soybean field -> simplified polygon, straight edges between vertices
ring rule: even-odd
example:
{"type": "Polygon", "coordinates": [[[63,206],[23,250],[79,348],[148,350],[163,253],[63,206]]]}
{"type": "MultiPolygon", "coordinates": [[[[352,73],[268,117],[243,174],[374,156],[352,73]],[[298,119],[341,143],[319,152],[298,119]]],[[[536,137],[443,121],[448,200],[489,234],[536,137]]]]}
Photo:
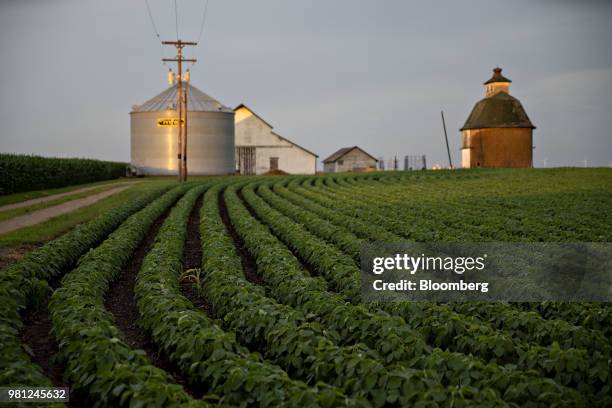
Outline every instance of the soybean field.
{"type": "Polygon", "coordinates": [[[611,406],[612,308],[603,303],[442,303],[420,302],[366,303],[360,297],[360,249],[369,242],[495,241],[612,242],[612,169],[531,169],[352,173],[310,176],[208,177],[181,184],[167,181],[148,183],[137,198],[77,226],[0,271],[0,386],[69,386],[70,406],[131,407],[179,406],[306,407],[488,407],[611,406]]]}

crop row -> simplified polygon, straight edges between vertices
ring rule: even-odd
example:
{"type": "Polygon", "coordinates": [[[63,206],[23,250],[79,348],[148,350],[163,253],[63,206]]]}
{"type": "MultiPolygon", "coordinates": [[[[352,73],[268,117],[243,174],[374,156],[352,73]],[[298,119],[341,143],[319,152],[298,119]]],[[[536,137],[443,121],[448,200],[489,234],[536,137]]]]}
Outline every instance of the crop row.
{"type": "Polygon", "coordinates": [[[271,183],[261,183],[257,190],[258,194],[271,205],[279,211],[300,223],[313,232],[327,239],[332,238],[335,246],[348,255],[356,262],[359,262],[361,249],[368,242],[360,238],[347,229],[339,227],[326,220],[321,218],[307,210],[290,202],[273,193],[270,189],[271,183]]]}
{"type": "MultiPolygon", "coordinates": [[[[477,359],[457,353],[444,352],[438,349],[430,349],[419,335],[408,328],[402,319],[382,313],[371,313],[361,306],[347,304],[338,294],[309,289],[308,284],[313,278],[304,278],[299,263],[286,247],[268,232],[267,228],[248,215],[248,211],[243,207],[232,188],[229,188],[225,195],[233,222],[248,248],[257,259],[258,270],[264,278],[273,296],[283,303],[290,304],[317,319],[326,327],[340,333],[343,343],[347,344],[362,342],[378,352],[387,363],[400,362],[404,365],[420,369],[434,369],[441,375],[444,383],[457,386],[468,385],[482,389],[493,388],[506,400],[519,402],[528,399],[548,405],[554,401],[583,401],[581,397],[573,391],[560,386],[531,372],[522,373],[492,364],[486,365],[477,359]]],[[[242,191],[245,199],[272,227],[271,220],[264,216],[251,188],[247,187],[242,191]]]]}
{"type": "Polygon", "coordinates": [[[244,406],[335,406],[341,399],[330,387],[310,388],[301,382],[290,379],[286,373],[277,367],[263,361],[258,354],[253,354],[237,343],[233,333],[223,331],[216,323],[200,311],[195,310],[191,302],[181,295],[178,282],[182,271],[182,260],[185,240],[187,220],[196,200],[203,193],[203,187],[191,191],[176,205],[161,228],[154,246],[145,258],[137,280],[136,290],[137,304],[142,316],[143,325],[165,354],[169,356],[196,385],[208,387],[222,398],[220,402],[244,406]]]}
{"type": "Polygon", "coordinates": [[[19,331],[23,325],[20,314],[26,307],[45,301],[50,289],[47,281],[60,276],[62,272],[72,267],[82,254],[99,243],[129,216],[169,189],[168,186],[158,186],[145,191],[140,198],[115,209],[88,222],[77,226],[69,232],[33,251],[22,260],[0,270],[0,385],[25,385],[50,386],[50,381],[43,374],[39,366],[33,364],[22,346],[19,336],[19,331]]]}
{"type": "MultiPolygon", "coordinates": [[[[583,195],[566,192],[563,199],[555,201],[551,209],[550,199],[541,194],[515,196],[514,189],[503,187],[506,183],[495,184],[487,181],[487,195],[479,195],[476,204],[466,200],[463,192],[460,200],[449,200],[449,192],[457,195],[457,191],[469,191],[469,187],[449,190],[438,184],[431,186],[413,182],[423,176],[407,177],[412,181],[409,185],[401,183],[406,176],[399,177],[395,175],[374,175],[370,177],[332,177],[336,187],[333,192],[340,190],[350,192],[361,201],[364,192],[353,187],[369,190],[366,194],[375,199],[376,203],[389,202],[399,206],[405,206],[415,196],[426,204],[419,213],[446,220],[465,228],[467,218],[481,218],[483,213],[503,213],[504,218],[512,220],[511,228],[521,228],[527,223],[555,222],[554,215],[572,213],[576,215],[572,229],[585,228],[589,236],[589,241],[596,240],[596,231],[602,223],[602,214],[596,200],[603,202],[606,198],[589,191],[588,202],[583,195]],[[592,219],[591,225],[585,225],[585,217],[592,219]],[[376,185],[367,182],[372,179],[376,179],[376,185]],[[448,220],[454,214],[463,218],[455,218],[448,220]],[[542,208],[546,208],[546,214],[541,213],[542,208]],[[347,189],[342,187],[348,184],[352,185],[347,189]],[[436,199],[435,205],[431,203],[431,199],[436,199]],[[598,225],[593,231],[593,223],[598,225]],[[489,193],[494,189],[495,195],[489,193]],[[495,189],[496,184],[501,187],[495,189]],[[500,195],[504,200],[499,200],[500,195]]],[[[532,303],[519,305],[522,310],[533,310],[540,313],[546,319],[565,320],[574,325],[579,325],[596,330],[607,331],[611,325],[612,315],[607,307],[594,304],[574,304],[546,302],[539,304],[532,303]]],[[[290,184],[293,190],[299,189],[302,195],[315,194],[309,190],[305,190],[298,185],[301,180],[294,179],[290,184]]],[[[539,183],[529,188],[522,185],[522,192],[539,193],[543,186],[539,183]]],[[[556,337],[557,342],[569,336],[562,334],[556,337]]],[[[454,183],[467,176],[452,178],[454,183]]],[[[473,235],[472,240],[483,239],[479,235],[473,235]]],[[[524,327],[520,330],[525,334],[528,328],[524,327]]],[[[318,189],[320,199],[322,190],[318,189]]],[[[610,333],[604,332],[605,337],[610,333]]],[[[414,204],[409,207],[415,209],[414,204]]]]}
{"type": "Polygon", "coordinates": [[[346,228],[359,237],[369,241],[396,242],[402,239],[401,238],[376,224],[370,224],[362,221],[356,218],[347,216],[342,213],[334,211],[307,198],[307,196],[310,192],[299,187],[296,183],[290,182],[295,191],[290,190],[281,183],[274,183],[273,188],[274,192],[286,200],[293,203],[303,209],[311,212],[332,223],[346,228]]]}
{"type": "MultiPolygon", "coordinates": [[[[600,381],[605,384],[607,373],[607,359],[600,354],[590,357],[586,350],[576,349],[561,350],[557,347],[528,346],[514,341],[511,337],[478,322],[471,324],[448,309],[443,317],[431,312],[426,305],[425,310],[429,318],[425,324],[410,313],[402,313],[405,309],[398,307],[389,310],[406,319],[408,324],[418,330],[437,345],[477,355],[487,360],[499,361],[503,363],[517,363],[521,369],[536,368],[544,375],[552,376],[558,381],[566,385],[577,384],[581,389],[590,384],[600,388],[600,381]],[[556,357],[554,366],[548,363],[552,355],[556,357]],[[478,337],[469,336],[477,329],[478,337]],[[590,362],[596,362],[595,366],[591,366],[590,362]],[[448,322],[455,322],[451,327],[448,322]],[[456,337],[461,341],[454,341],[456,337]]],[[[350,258],[310,233],[303,227],[270,207],[247,189],[243,194],[259,215],[286,244],[290,246],[327,278],[334,282],[337,287],[346,289],[344,293],[352,299],[358,299],[359,283],[359,270],[350,258]],[[353,283],[357,280],[357,286],[353,283]]],[[[310,219],[304,224],[331,239],[335,239],[341,231],[336,227],[310,219]]],[[[423,305],[408,303],[405,307],[417,308],[423,305]]],[[[261,186],[258,190],[265,192],[265,186],[261,186]]],[[[422,309],[419,317],[425,317],[422,309]]]]}
{"type": "MultiPolygon", "coordinates": [[[[400,206],[413,206],[432,199],[436,200],[434,208],[428,207],[427,211],[437,211],[448,217],[453,215],[465,219],[481,215],[502,214],[507,226],[524,235],[532,237],[540,232],[552,234],[548,237],[549,241],[553,234],[560,236],[565,240],[576,240],[577,236],[593,241],[604,241],[611,236],[602,226],[602,222],[608,217],[601,212],[601,208],[609,198],[609,193],[602,191],[589,191],[588,196],[576,189],[568,189],[564,186],[557,186],[554,191],[547,190],[545,183],[525,183],[521,185],[521,194],[516,194],[516,189],[510,186],[517,180],[511,180],[507,183],[496,183],[491,179],[487,184],[487,194],[481,194],[483,182],[471,183],[462,183],[461,189],[455,187],[461,180],[452,180],[452,184],[414,182],[410,184],[402,183],[388,188],[376,189],[370,184],[361,184],[360,187],[376,193],[383,202],[392,202],[400,206]],[[575,214],[568,218],[566,214],[575,214]]],[[[335,178],[336,187],[343,188],[349,185],[335,178]]]]}
{"type": "MultiPolygon", "coordinates": [[[[498,329],[508,331],[509,335],[518,335],[520,340],[529,342],[549,344],[557,341],[563,348],[595,348],[605,355],[610,355],[610,347],[603,334],[596,330],[575,326],[560,320],[552,320],[548,321],[535,314],[515,310],[511,307],[503,304],[488,305],[471,303],[467,305],[458,305],[456,310],[460,312],[466,308],[469,315],[479,314],[484,320],[492,322],[498,329]],[[487,312],[493,308],[493,313],[487,312]],[[506,314],[500,314],[503,310],[506,314]]],[[[347,224],[344,220],[343,228],[348,228],[354,230],[359,227],[347,224]]],[[[334,209],[343,206],[337,202],[327,202],[328,205],[334,205],[334,209]]],[[[371,217],[370,213],[360,212],[361,217],[371,217]]],[[[336,233],[332,231],[332,236],[334,240],[336,233]]],[[[335,218],[343,218],[340,213],[335,218]]],[[[316,226],[308,222],[308,226],[316,226]]],[[[361,199],[367,203],[368,199],[361,199]]],[[[392,214],[382,212],[388,216],[392,214]]]]}
{"type": "Polygon", "coordinates": [[[332,178],[316,179],[314,184],[318,193],[346,205],[350,204],[360,211],[370,211],[375,208],[375,214],[370,214],[371,219],[376,214],[377,221],[391,231],[408,239],[419,241],[427,241],[468,240],[469,234],[477,234],[481,240],[495,236],[501,238],[500,234],[504,234],[504,240],[511,240],[510,230],[506,224],[506,219],[501,217],[497,214],[485,214],[489,219],[478,224],[464,223],[465,213],[458,214],[454,211],[443,211],[441,207],[445,206],[443,201],[432,206],[430,200],[423,204],[414,204],[409,200],[405,203],[400,204],[388,202],[381,195],[376,196],[374,187],[368,188],[364,187],[357,189],[339,186],[332,178]],[[392,218],[387,214],[393,214],[392,218]],[[493,220],[492,216],[498,218],[493,220]]]}
{"type": "MultiPolygon", "coordinates": [[[[216,199],[212,198],[205,201],[202,216],[203,251],[206,255],[204,265],[206,276],[203,286],[210,300],[237,332],[251,344],[260,343],[265,350],[265,356],[282,365],[292,374],[310,381],[324,381],[343,387],[349,395],[366,398],[376,406],[387,404],[402,405],[424,401],[449,403],[455,390],[442,387],[431,372],[420,370],[411,370],[401,367],[384,367],[377,359],[377,355],[360,344],[348,347],[337,347],[330,338],[330,331],[324,329],[317,323],[309,322],[302,313],[284,305],[280,305],[263,295],[260,289],[247,282],[242,273],[239,259],[232,249],[232,243],[219,216],[216,199]]],[[[237,228],[251,218],[245,213],[237,212],[236,201],[228,198],[228,205],[232,221],[237,228]]],[[[322,290],[319,280],[307,281],[306,277],[294,276],[285,285],[300,278],[304,289],[316,293],[322,290]]],[[[252,251],[254,242],[266,243],[257,238],[266,238],[261,227],[257,229],[251,229],[249,237],[245,237],[245,243],[252,251]]],[[[263,268],[266,261],[258,256],[258,268],[263,268]]],[[[469,398],[453,398],[459,406],[469,398]]],[[[273,248],[269,248],[268,258],[276,253],[273,248]]]]}
{"type": "Polygon", "coordinates": [[[522,310],[535,311],[539,313],[543,318],[553,320],[557,319],[564,320],[573,325],[579,325],[601,331],[609,339],[612,335],[612,309],[606,305],[596,304],[567,303],[555,302],[542,302],[538,303],[523,303],[514,305],[522,310]]]}
{"type": "MultiPolygon", "coordinates": [[[[459,304],[454,308],[458,311],[470,316],[477,315],[508,335],[523,341],[544,344],[560,343],[564,348],[591,348],[601,355],[610,356],[610,345],[601,332],[574,326],[562,320],[556,320],[546,321],[537,314],[514,310],[506,305],[494,304],[470,304],[459,304]]],[[[356,237],[347,235],[351,232],[364,231],[363,227],[351,224],[352,219],[338,212],[332,213],[335,220],[340,221],[339,227],[320,218],[306,210],[294,205],[271,193],[266,184],[261,184],[258,191],[269,203],[303,225],[317,235],[326,239],[351,256],[355,261],[359,263],[359,250],[364,242],[356,237]]],[[[326,209],[319,209],[318,213],[325,213],[326,209]]],[[[275,192],[282,188],[275,186],[275,192]]],[[[285,190],[285,196],[292,195],[285,190]]],[[[401,242],[400,238],[391,242],[401,242]]],[[[601,370],[608,369],[604,366],[601,370]]],[[[454,335],[451,330],[450,335],[454,335]]]]}
{"type": "MultiPolygon", "coordinates": [[[[499,304],[495,306],[494,315],[501,309],[508,309],[508,315],[495,321],[500,329],[512,330],[512,334],[520,334],[524,340],[538,343],[543,341],[558,342],[564,347],[577,347],[594,348],[609,354],[609,346],[603,335],[559,321],[547,322],[533,314],[512,312],[511,307],[499,304]]],[[[359,198],[360,204],[364,202],[365,208],[370,208],[379,202],[379,197],[360,191],[359,198]]],[[[379,205],[376,210],[390,218],[397,210],[394,206],[385,212],[379,205]]],[[[464,209],[460,211],[452,211],[439,215],[438,218],[443,219],[454,213],[468,213],[464,209]]],[[[471,241],[477,241],[483,238],[477,234],[469,234],[465,237],[471,241]]],[[[463,227],[465,223],[458,219],[447,221],[446,224],[455,224],[463,227]]],[[[339,200],[334,200],[336,208],[343,205],[339,200]]],[[[486,314],[486,309],[482,317],[488,320],[492,314],[486,314]]],[[[368,211],[364,211],[360,216],[372,216],[368,211]]],[[[470,305],[470,313],[474,313],[474,305],[470,305]]],[[[431,212],[431,206],[427,207],[431,212]]]]}
{"type": "Polygon", "coordinates": [[[152,365],[149,359],[142,350],[133,350],[122,338],[122,333],[114,324],[112,314],[105,309],[104,298],[110,284],[119,274],[151,226],[190,186],[180,186],[171,190],[128,219],[99,246],[86,254],[80,261],[78,267],[67,274],[62,281],[62,287],[55,291],[49,303],[54,332],[59,346],[59,356],[66,364],[66,378],[70,384],[72,393],[78,395],[79,399],[93,406],[176,406],[181,405],[206,406],[206,402],[194,400],[179,385],[171,383],[169,375],[164,371],[152,365]]]}
{"type": "MultiPolygon", "coordinates": [[[[320,192],[334,194],[344,194],[358,198],[365,196],[377,200],[378,207],[389,207],[408,219],[423,216],[429,217],[419,221],[419,225],[423,226],[429,224],[434,226],[459,227],[454,229],[455,238],[460,237],[465,230],[478,233],[483,237],[495,240],[520,240],[527,236],[532,240],[605,241],[607,235],[601,227],[602,218],[600,201],[605,200],[604,193],[591,193],[587,202],[582,195],[573,191],[557,192],[553,195],[534,192],[527,196],[508,195],[503,189],[496,195],[476,195],[462,194],[460,189],[448,184],[446,189],[439,183],[413,183],[408,186],[397,185],[394,189],[380,187],[380,183],[375,184],[363,183],[357,189],[343,178],[327,177],[317,181],[320,186],[326,186],[320,192]],[[560,216],[568,213],[576,214],[575,218],[560,216]],[[473,223],[467,220],[479,221],[473,223]]],[[[469,184],[462,187],[469,190],[469,184]]]]}
{"type": "MultiPolygon", "coordinates": [[[[380,222],[388,229],[407,238],[419,240],[435,239],[437,240],[461,237],[464,229],[460,230],[453,228],[453,224],[444,222],[445,217],[440,218],[435,216],[440,206],[444,206],[444,201],[438,202],[434,208],[419,207],[419,203],[415,203],[411,200],[400,201],[399,197],[388,198],[381,194],[379,189],[377,196],[375,186],[369,185],[363,185],[357,188],[348,185],[341,180],[330,177],[315,179],[313,184],[318,194],[334,200],[340,199],[343,204],[352,203],[357,208],[362,210],[371,209],[371,204],[375,201],[377,214],[382,211],[394,212],[395,217],[391,219],[384,217],[378,217],[380,222]],[[361,196],[365,201],[360,201],[361,196]]],[[[308,183],[304,183],[307,187],[312,188],[308,183]]],[[[469,224],[466,228],[473,228],[469,224]]],[[[420,193],[412,191],[415,195],[420,193]]]]}
{"type": "Polygon", "coordinates": [[[572,347],[590,349],[594,355],[599,354],[609,359],[612,354],[612,347],[602,332],[572,325],[564,320],[545,320],[538,313],[514,309],[506,304],[498,303],[459,303],[452,306],[454,310],[461,313],[478,317],[489,322],[492,326],[504,331],[514,338],[540,344],[548,344],[556,342],[567,348],[572,347]]]}
{"type": "MultiPolygon", "coordinates": [[[[378,224],[385,225],[392,230],[405,229],[406,220],[397,221],[398,218],[394,209],[387,211],[382,210],[380,206],[381,199],[380,195],[370,200],[366,196],[356,195],[354,203],[347,204],[343,202],[349,200],[345,197],[341,200],[331,194],[325,195],[324,189],[304,188],[299,185],[301,181],[310,181],[314,179],[294,179],[289,184],[290,191],[286,189],[279,183],[274,184],[274,191],[281,196],[310,211],[315,213],[319,216],[349,230],[359,236],[366,238],[371,241],[399,242],[405,239],[382,228],[378,224]],[[386,232],[386,238],[380,231],[386,232]],[[377,213],[383,212],[384,216],[377,213]]],[[[424,213],[419,213],[419,217],[415,220],[414,224],[422,224],[424,218],[433,218],[426,209],[424,213]]],[[[430,238],[430,235],[423,235],[413,229],[410,233],[421,239],[430,238]]],[[[454,224],[461,225],[464,221],[444,221],[444,224],[454,224]]],[[[470,240],[481,240],[482,236],[474,235],[469,235],[470,240]]],[[[421,195],[426,197],[432,192],[424,190],[421,195]]],[[[459,211],[452,211],[458,213],[464,213],[463,209],[459,211]]],[[[444,220],[445,216],[438,216],[439,219],[444,220]]],[[[429,201],[426,208],[431,208],[429,201]]],[[[427,230],[424,234],[430,234],[427,230]]],[[[437,207],[443,204],[436,204],[437,207]]]]}

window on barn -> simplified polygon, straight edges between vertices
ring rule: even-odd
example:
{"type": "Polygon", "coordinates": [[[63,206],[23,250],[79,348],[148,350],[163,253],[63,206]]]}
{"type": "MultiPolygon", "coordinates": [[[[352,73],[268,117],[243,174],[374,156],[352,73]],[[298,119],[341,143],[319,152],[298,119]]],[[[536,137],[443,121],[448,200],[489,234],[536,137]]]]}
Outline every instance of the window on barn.
{"type": "Polygon", "coordinates": [[[343,165],[343,160],[338,160],[337,164],[338,162],[338,165],[343,165]]]}
{"type": "Polygon", "coordinates": [[[279,157],[270,157],[270,170],[278,170],[279,157]]]}

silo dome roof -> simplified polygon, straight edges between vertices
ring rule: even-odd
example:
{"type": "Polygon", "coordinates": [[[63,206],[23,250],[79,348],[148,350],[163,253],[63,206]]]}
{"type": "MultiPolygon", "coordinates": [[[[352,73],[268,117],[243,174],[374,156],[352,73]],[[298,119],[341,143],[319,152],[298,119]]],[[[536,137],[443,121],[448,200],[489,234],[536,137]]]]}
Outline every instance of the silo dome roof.
{"type": "MultiPolygon", "coordinates": [[[[223,112],[232,113],[233,109],[227,107],[189,83],[185,82],[184,86],[188,87],[187,97],[188,111],[213,112],[223,112]]],[[[177,96],[177,85],[172,85],[164,91],[140,105],[133,106],[132,112],[156,112],[170,110],[176,110],[177,96]]]]}
{"type": "Polygon", "coordinates": [[[528,128],[535,129],[519,100],[504,92],[498,92],[497,94],[483,99],[477,102],[461,130],[485,128],[528,128]]]}

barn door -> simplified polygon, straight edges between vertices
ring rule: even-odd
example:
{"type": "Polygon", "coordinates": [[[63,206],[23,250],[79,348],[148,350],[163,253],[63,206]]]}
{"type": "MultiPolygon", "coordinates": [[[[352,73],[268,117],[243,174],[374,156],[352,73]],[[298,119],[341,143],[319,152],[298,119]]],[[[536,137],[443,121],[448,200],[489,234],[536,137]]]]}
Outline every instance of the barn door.
{"type": "Polygon", "coordinates": [[[256,147],[238,147],[236,157],[236,163],[239,174],[244,175],[255,175],[255,153],[256,147]]]}
{"type": "Polygon", "coordinates": [[[278,170],[279,162],[279,158],[277,157],[270,157],[270,169],[271,171],[276,170],[278,170]]]}

